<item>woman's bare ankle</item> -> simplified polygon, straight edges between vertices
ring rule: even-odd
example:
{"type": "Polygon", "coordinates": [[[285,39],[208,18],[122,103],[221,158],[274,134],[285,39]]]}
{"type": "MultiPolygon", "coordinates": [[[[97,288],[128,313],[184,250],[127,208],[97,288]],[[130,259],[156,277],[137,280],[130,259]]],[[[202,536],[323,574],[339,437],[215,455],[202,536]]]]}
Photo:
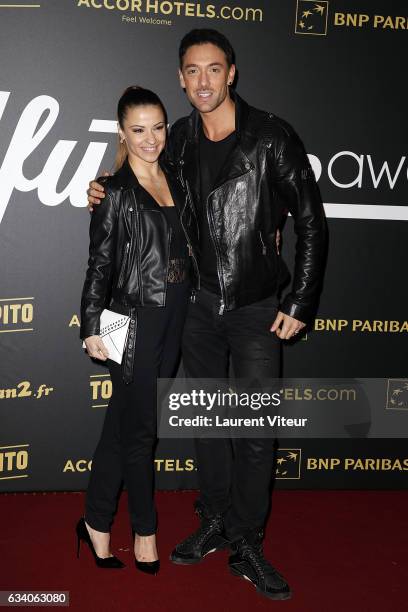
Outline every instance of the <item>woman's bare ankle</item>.
{"type": "Polygon", "coordinates": [[[156,534],[145,536],[135,533],[134,548],[134,552],[136,560],[139,561],[150,562],[158,560],[158,556],[156,542],[156,534]]]}
{"type": "Polygon", "coordinates": [[[110,533],[106,532],[102,532],[94,529],[85,521],[85,524],[89,534],[96,553],[98,557],[105,558],[113,556],[110,550],[110,533]]]}

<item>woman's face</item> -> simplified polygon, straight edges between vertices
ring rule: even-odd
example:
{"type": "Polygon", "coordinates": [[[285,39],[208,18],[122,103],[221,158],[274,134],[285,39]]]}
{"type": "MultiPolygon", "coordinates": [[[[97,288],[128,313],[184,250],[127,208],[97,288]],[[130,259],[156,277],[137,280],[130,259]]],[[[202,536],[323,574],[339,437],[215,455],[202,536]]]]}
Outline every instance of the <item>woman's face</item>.
{"type": "Polygon", "coordinates": [[[156,162],[161,152],[165,146],[166,138],[166,131],[165,118],[162,110],[160,106],[152,105],[145,105],[128,108],[123,124],[123,129],[119,127],[119,132],[121,139],[125,139],[130,160],[137,158],[150,163],[156,162]]]}

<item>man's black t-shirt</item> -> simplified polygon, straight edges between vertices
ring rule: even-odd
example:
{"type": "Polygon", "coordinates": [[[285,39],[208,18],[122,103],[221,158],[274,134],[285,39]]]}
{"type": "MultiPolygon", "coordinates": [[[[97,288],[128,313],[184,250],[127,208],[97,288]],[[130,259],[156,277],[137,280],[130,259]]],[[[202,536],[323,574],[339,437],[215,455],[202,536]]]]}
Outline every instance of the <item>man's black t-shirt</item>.
{"type": "Polygon", "coordinates": [[[205,135],[202,126],[200,130],[199,147],[199,156],[201,187],[200,191],[201,198],[198,212],[200,229],[200,248],[201,252],[200,265],[200,269],[201,285],[206,289],[219,295],[221,294],[217,269],[217,261],[215,247],[210,232],[207,211],[207,197],[213,189],[220,174],[225,162],[230,154],[236,143],[236,131],[233,132],[223,140],[216,142],[209,140],[205,135]]]}

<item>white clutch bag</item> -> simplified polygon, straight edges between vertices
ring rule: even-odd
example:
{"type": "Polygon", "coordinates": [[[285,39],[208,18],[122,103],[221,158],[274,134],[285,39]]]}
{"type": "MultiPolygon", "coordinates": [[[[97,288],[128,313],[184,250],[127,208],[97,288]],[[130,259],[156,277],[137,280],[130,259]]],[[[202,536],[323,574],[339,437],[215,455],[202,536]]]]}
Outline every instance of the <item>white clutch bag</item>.
{"type": "MultiPolygon", "coordinates": [[[[104,309],[101,314],[100,321],[100,332],[99,336],[102,338],[103,342],[109,353],[109,359],[121,364],[127,337],[130,319],[129,316],[120,314],[107,309],[104,309]]],[[[86,348],[85,342],[81,345],[86,348]]]]}

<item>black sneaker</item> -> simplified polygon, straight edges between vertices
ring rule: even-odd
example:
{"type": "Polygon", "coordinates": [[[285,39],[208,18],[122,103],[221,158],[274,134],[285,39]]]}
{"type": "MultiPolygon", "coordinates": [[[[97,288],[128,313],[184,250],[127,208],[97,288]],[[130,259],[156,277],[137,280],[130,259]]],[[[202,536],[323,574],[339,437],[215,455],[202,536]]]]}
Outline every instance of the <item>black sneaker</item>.
{"type": "Polygon", "coordinates": [[[225,537],[223,520],[221,514],[210,515],[205,513],[203,508],[197,503],[196,512],[200,516],[201,525],[197,530],[176,546],[170,556],[170,560],[176,564],[183,564],[188,565],[201,562],[205,556],[211,553],[228,547],[230,543],[225,537]]]}
{"type": "Polygon", "coordinates": [[[257,533],[255,537],[249,538],[244,537],[232,545],[233,554],[229,557],[229,567],[232,574],[247,579],[255,586],[257,591],[268,598],[276,600],[282,600],[291,598],[291,592],[289,586],[285,580],[277,571],[264,557],[262,543],[262,538],[263,534],[262,531],[257,533]]]}

